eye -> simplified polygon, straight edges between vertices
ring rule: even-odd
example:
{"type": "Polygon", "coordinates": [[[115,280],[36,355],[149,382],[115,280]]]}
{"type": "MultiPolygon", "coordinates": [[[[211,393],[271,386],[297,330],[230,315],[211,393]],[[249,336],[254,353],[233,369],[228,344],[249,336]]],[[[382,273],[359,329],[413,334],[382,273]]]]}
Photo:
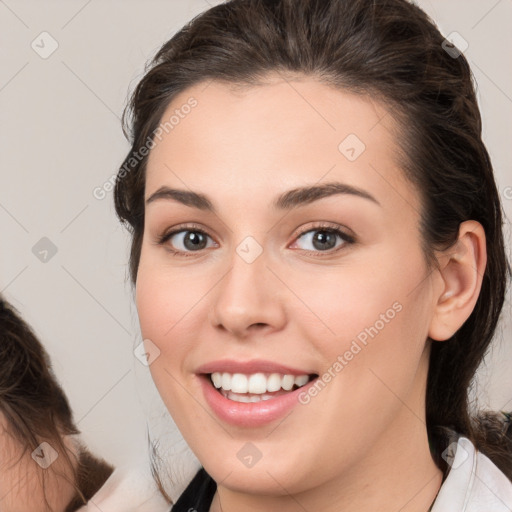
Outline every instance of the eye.
{"type": "Polygon", "coordinates": [[[317,226],[319,227],[305,231],[298,235],[296,242],[293,244],[292,248],[301,242],[304,244],[300,248],[308,252],[318,253],[319,252],[335,252],[344,246],[355,242],[355,239],[337,227],[327,226],[317,226]]]}
{"type": "Polygon", "coordinates": [[[180,255],[187,256],[187,253],[197,252],[210,247],[215,246],[215,243],[208,245],[208,239],[212,240],[208,234],[199,229],[195,229],[190,227],[186,229],[182,226],[164,234],[159,239],[157,244],[166,245],[169,250],[176,255],[180,255]]]}
{"type": "MultiPolygon", "coordinates": [[[[325,253],[329,254],[338,251],[346,245],[355,243],[355,238],[342,230],[341,227],[329,225],[321,225],[298,234],[296,240],[291,248],[297,247],[315,255],[322,255],[318,253],[325,253]],[[300,245],[301,241],[306,247],[300,245]]],[[[160,236],[156,242],[160,245],[165,245],[167,250],[177,256],[190,256],[205,249],[218,246],[204,230],[190,226],[178,226],[178,227],[160,236]]]]}

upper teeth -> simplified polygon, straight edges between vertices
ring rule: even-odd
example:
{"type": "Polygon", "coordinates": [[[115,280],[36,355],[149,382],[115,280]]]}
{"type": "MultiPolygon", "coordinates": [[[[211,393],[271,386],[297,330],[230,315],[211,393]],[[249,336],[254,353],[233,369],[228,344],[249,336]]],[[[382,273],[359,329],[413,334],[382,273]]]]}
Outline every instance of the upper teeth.
{"type": "Polygon", "coordinates": [[[216,388],[221,388],[226,391],[231,391],[235,393],[244,393],[263,394],[269,392],[275,392],[282,388],[287,391],[291,390],[294,385],[302,386],[308,382],[310,376],[306,375],[294,376],[295,375],[273,373],[267,375],[263,373],[258,373],[247,375],[239,373],[234,374],[216,372],[211,374],[211,380],[216,388]]]}

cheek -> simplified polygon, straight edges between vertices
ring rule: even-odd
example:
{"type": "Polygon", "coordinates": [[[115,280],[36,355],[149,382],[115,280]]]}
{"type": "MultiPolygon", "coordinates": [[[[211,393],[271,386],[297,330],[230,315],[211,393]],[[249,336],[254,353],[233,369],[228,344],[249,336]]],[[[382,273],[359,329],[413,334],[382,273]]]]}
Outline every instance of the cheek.
{"type": "Polygon", "coordinates": [[[327,346],[331,345],[334,351],[338,351],[359,335],[364,339],[367,330],[382,332],[392,325],[401,323],[405,317],[414,316],[417,308],[415,304],[418,300],[413,291],[426,271],[420,257],[406,263],[398,259],[395,252],[388,257],[381,252],[376,262],[373,257],[361,258],[356,262],[341,267],[325,268],[310,272],[306,280],[299,272],[294,276],[289,276],[294,285],[294,291],[301,300],[297,302],[294,321],[300,320],[306,339],[315,339],[327,346]],[[398,310],[408,311],[406,315],[398,314],[398,310]]]}
{"type": "Polygon", "coordinates": [[[138,273],[135,298],[141,332],[146,351],[157,350],[158,354],[149,367],[154,382],[161,396],[170,412],[181,411],[180,418],[187,417],[195,414],[189,396],[183,389],[198,385],[189,371],[191,366],[189,359],[192,353],[191,346],[199,339],[207,317],[204,298],[212,284],[207,280],[184,269],[167,270],[161,262],[146,258],[142,255],[138,273]]]}
{"type": "Polygon", "coordinates": [[[302,311],[301,325],[303,338],[314,342],[317,351],[322,357],[325,382],[331,382],[330,392],[322,393],[326,408],[331,401],[344,403],[348,416],[341,412],[344,421],[348,421],[348,417],[360,417],[362,404],[370,404],[377,409],[382,408],[384,414],[393,401],[393,396],[382,381],[399,394],[405,393],[413,381],[423,352],[428,331],[429,307],[428,280],[422,281],[428,272],[421,252],[389,250],[380,252],[377,259],[370,257],[347,267],[336,269],[322,275],[318,273],[297,289],[297,295],[307,298],[308,311],[302,311]]]}
{"type": "Polygon", "coordinates": [[[151,340],[162,353],[179,350],[179,343],[183,336],[176,335],[185,323],[191,329],[190,321],[195,318],[195,307],[207,291],[207,284],[185,269],[167,269],[157,258],[146,256],[143,251],[137,277],[136,292],[136,305],[143,338],[151,340]]]}

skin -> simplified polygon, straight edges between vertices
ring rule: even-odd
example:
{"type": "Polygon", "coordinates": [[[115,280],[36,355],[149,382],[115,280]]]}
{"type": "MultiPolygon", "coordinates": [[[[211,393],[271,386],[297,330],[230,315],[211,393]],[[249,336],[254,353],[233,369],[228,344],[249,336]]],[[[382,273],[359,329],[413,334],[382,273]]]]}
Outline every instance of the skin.
{"type": "MultiPolygon", "coordinates": [[[[64,458],[60,456],[46,469],[40,467],[31,456],[31,450],[24,451],[24,447],[13,437],[4,415],[0,412],[0,511],[5,512],[47,512],[44,499],[45,495],[52,512],[63,512],[75,494],[75,489],[72,483],[72,473],[64,458]],[[44,475],[44,490],[42,484],[44,475]]],[[[65,436],[63,439],[71,459],[76,466],[78,454],[78,446],[70,436],[65,436]]],[[[52,446],[56,445],[50,440],[45,441],[52,446]]]]}
{"type": "Polygon", "coordinates": [[[424,512],[431,506],[443,479],[430,455],[426,431],[424,406],[430,344],[427,339],[445,340],[463,324],[475,305],[485,264],[485,236],[479,223],[470,221],[461,225],[460,242],[447,253],[438,253],[439,270],[429,269],[422,251],[419,227],[420,195],[398,167],[397,130],[384,105],[325,85],[312,78],[270,75],[267,84],[243,89],[216,82],[196,84],[173,99],[163,120],[194,96],[198,105],[151,150],[147,168],[146,199],[163,186],[205,193],[216,208],[216,215],[169,199],[158,199],[146,205],[145,228],[136,286],[136,302],[143,336],[161,351],[149,368],[167,407],[189,445],[219,486],[210,511],[381,511],[424,512]],[[286,418],[260,427],[233,427],[216,417],[205,400],[195,371],[201,364],[225,358],[242,361],[264,359],[323,375],[359,334],[372,325],[396,302],[402,309],[306,406],[298,404],[286,418]],[[376,202],[350,194],[331,195],[288,211],[272,209],[274,198],[292,188],[338,181],[366,191],[376,202]],[[195,252],[183,245],[183,233],[160,245],[159,236],[184,223],[191,223],[209,235],[207,247],[195,252]],[[338,224],[356,239],[352,245],[337,237],[335,249],[319,250],[311,240],[319,223],[338,224]],[[337,148],[348,134],[356,134],[367,149],[352,163],[337,148]],[[248,235],[255,238],[264,252],[250,265],[235,250],[248,235]],[[252,468],[245,467],[236,454],[249,441],[263,454],[252,468]],[[172,255],[171,248],[187,252],[187,256],[172,255]]]}

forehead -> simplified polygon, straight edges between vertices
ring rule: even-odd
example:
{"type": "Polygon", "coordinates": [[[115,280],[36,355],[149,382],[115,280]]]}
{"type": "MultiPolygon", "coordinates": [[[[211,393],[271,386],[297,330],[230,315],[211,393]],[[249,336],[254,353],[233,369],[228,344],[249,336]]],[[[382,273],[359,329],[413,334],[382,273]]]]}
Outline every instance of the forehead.
{"type": "Polygon", "coordinates": [[[155,146],[150,153],[147,169],[146,197],[163,184],[208,189],[223,183],[232,190],[250,190],[255,194],[270,187],[283,189],[323,181],[340,180],[350,185],[365,187],[383,199],[396,200],[396,194],[416,195],[412,185],[405,180],[399,165],[398,133],[397,126],[385,105],[366,96],[357,95],[305,77],[283,77],[273,75],[262,85],[240,87],[217,81],[201,82],[183,91],[172,100],[162,117],[155,146]]]}

